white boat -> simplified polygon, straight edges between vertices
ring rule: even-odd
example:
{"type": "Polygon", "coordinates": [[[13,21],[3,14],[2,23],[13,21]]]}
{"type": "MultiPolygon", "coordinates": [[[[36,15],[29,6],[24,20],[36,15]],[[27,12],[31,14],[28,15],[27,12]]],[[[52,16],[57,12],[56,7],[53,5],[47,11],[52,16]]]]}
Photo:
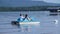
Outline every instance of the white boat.
{"type": "Polygon", "coordinates": [[[40,22],[19,22],[19,24],[31,24],[35,25],[36,24],[40,24],[40,22]]]}
{"type": "Polygon", "coordinates": [[[32,24],[36,25],[41,23],[39,22],[21,22],[13,21],[10,23],[14,25],[23,24],[31,24],[32,26],[32,24]]]}

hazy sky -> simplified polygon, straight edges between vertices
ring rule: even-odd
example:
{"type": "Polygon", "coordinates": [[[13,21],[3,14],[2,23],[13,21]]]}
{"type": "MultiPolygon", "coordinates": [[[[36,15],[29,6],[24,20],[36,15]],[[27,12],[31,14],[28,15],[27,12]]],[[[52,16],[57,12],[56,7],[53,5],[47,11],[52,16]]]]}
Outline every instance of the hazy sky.
{"type": "MultiPolygon", "coordinates": [[[[43,1],[51,3],[60,3],[60,0],[35,0],[36,1],[43,1]]],[[[33,1],[34,1],[34,0],[33,0],[33,1]]]]}

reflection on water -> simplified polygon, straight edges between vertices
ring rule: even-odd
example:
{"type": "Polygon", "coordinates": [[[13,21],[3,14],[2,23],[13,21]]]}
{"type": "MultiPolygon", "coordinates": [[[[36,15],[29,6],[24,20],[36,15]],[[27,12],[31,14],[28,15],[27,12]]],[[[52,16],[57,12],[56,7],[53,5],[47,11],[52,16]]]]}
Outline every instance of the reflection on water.
{"type": "Polygon", "coordinates": [[[36,27],[41,25],[39,24],[35,25],[37,24],[34,25],[28,24],[20,24],[16,25],[11,25],[14,27],[16,27],[21,30],[17,30],[20,32],[31,32],[32,31],[31,28],[36,27]]]}

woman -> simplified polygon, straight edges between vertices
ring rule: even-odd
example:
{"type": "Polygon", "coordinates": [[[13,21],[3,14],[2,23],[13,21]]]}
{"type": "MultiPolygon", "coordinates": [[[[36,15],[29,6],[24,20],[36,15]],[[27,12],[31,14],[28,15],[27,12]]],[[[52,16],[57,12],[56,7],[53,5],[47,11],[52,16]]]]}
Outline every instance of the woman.
{"type": "Polygon", "coordinates": [[[25,18],[26,17],[22,14],[20,14],[20,17],[16,20],[19,22],[23,22],[25,18]]]}

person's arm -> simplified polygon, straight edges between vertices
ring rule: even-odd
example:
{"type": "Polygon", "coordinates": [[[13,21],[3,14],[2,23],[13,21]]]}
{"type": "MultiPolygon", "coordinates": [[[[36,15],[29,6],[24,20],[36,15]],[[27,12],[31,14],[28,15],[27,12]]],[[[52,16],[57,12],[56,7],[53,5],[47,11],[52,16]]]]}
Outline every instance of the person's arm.
{"type": "Polygon", "coordinates": [[[31,21],[33,20],[29,17],[26,18],[30,21],[31,21]]]}

